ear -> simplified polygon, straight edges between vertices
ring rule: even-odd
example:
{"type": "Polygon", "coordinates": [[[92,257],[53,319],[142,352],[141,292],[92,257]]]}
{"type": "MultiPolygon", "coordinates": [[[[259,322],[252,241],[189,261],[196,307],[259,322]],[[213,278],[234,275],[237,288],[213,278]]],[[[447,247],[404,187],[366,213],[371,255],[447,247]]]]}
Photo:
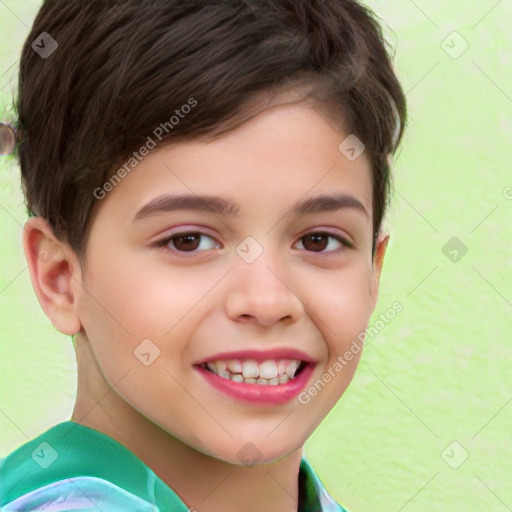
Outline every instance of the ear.
{"type": "Polygon", "coordinates": [[[371,308],[372,312],[373,312],[377,303],[379,291],[380,279],[382,269],[383,265],[384,257],[386,250],[390,237],[389,233],[388,235],[381,235],[378,239],[376,246],[375,253],[373,257],[372,272],[372,280],[370,289],[371,297],[371,308]]]}
{"type": "Polygon", "coordinates": [[[43,219],[39,217],[32,217],[25,223],[23,234],[23,247],[28,264],[32,283],[41,306],[55,328],[64,334],[73,335],[81,330],[81,325],[76,308],[76,295],[82,279],[79,261],[75,253],[69,246],[56,238],[49,224],[43,219]]]}

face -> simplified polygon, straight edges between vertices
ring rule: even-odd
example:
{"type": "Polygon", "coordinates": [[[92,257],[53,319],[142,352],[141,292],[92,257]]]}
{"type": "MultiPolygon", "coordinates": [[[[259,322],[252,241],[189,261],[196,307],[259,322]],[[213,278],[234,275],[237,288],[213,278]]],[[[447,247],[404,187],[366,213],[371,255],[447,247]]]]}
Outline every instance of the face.
{"type": "Polygon", "coordinates": [[[83,275],[85,291],[77,297],[77,312],[103,377],[129,406],[196,451],[236,464],[243,463],[244,450],[254,450],[261,462],[276,460],[301,446],[342,395],[354,374],[361,352],[354,353],[349,364],[339,361],[368,324],[375,304],[380,267],[372,261],[372,192],[370,166],[365,154],[350,162],[337,148],[348,134],[339,134],[317,112],[304,103],[275,105],[224,137],[209,143],[196,141],[154,148],[135,168],[102,199],[91,229],[83,275]]]}

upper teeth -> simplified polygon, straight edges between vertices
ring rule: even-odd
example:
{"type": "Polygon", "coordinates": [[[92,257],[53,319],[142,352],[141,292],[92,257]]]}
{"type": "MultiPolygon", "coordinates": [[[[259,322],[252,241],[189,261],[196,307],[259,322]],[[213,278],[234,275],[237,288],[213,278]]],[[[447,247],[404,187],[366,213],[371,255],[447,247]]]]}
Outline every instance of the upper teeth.
{"type": "Polygon", "coordinates": [[[222,377],[239,382],[243,381],[262,384],[276,384],[288,382],[295,374],[301,363],[301,360],[294,360],[286,359],[258,361],[251,359],[243,360],[235,359],[233,360],[219,360],[206,363],[207,368],[211,371],[222,377]]]}

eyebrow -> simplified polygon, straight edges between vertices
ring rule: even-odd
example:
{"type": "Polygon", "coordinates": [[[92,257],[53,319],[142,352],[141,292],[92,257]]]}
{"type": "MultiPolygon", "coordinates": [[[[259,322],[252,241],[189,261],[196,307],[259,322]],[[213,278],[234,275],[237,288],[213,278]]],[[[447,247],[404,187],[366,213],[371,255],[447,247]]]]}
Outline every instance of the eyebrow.
{"type": "MultiPolygon", "coordinates": [[[[135,215],[132,222],[162,213],[181,210],[207,211],[223,217],[237,218],[240,214],[240,204],[234,201],[217,196],[211,195],[167,194],[155,198],[140,209],[135,215]]],[[[351,195],[340,193],[314,196],[297,202],[291,209],[290,213],[294,216],[306,215],[343,209],[352,209],[362,212],[367,218],[369,215],[364,205],[357,199],[351,195]]]]}

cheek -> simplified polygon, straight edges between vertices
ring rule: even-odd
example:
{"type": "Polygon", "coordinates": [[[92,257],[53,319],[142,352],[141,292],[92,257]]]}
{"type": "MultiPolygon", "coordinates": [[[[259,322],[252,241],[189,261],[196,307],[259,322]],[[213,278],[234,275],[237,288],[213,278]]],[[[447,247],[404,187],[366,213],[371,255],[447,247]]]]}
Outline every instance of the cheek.
{"type": "Polygon", "coordinates": [[[133,353],[134,349],[145,337],[140,338],[140,333],[134,330],[134,320],[137,310],[135,294],[131,293],[129,283],[125,280],[119,279],[115,269],[111,269],[106,265],[102,272],[95,273],[93,277],[87,276],[84,283],[84,293],[80,294],[78,307],[82,326],[95,358],[104,376],[111,385],[118,381],[132,366],[135,360],[133,353]]]}
{"type": "Polygon", "coordinates": [[[93,287],[96,298],[124,328],[135,336],[144,338],[149,337],[161,338],[204,300],[208,300],[207,295],[226,271],[212,266],[203,268],[178,266],[166,261],[164,255],[149,258],[147,254],[118,258],[115,265],[101,270],[101,280],[96,275],[93,287]]]}
{"type": "Polygon", "coordinates": [[[332,272],[319,279],[315,279],[315,285],[307,293],[309,304],[316,315],[311,315],[313,320],[318,319],[317,326],[324,334],[329,346],[330,351],[345,351],[344,347],[360,334],[367,326],[372,312],[370,288],[371,274],[365,266],[361,265],[341,270],[336,273],[332,272]]]}
{"type": "Polygon", "coordinates": [[[92,275],[87,276],[79,306],[81,321],[99,363],[110,380],[114,380],[133,366],[138,367],[139,363],[134,354],[145,340],[149,339],[162,354],[160,360],[179,359],[179,354],[187,349],[180,340],[186,340],[190,335],[190,331],[196,323],[196,315],[200,314],[209,298],[207,294],[218,279],[218,272],[211,272],[205,276],[205,272],[191,271],[159,265],[137,265],[137,258],[133,258],[130,263],[118,260],[115,266],[105,265],[92,275]]]}
{"type": "Polygon", "coordinates": [[[132,265],[124,264],[121,259],[115,266],[105,265],[100,272],[95,272],[94,279],[90,279],[85,283],[86,292],[84,312],[89,324],[85,327],[91,342],[109,339],[115,339],[119,340],[129,338],[129,343],[134,343],[140,338],[139,343],[143,339],[161,334],[162,327],[158,322],[166,319],[165,310],[166,306],[172,307],[165,295],[165,287],[163,279],[152,281],[148,276],[132,265]]]}

